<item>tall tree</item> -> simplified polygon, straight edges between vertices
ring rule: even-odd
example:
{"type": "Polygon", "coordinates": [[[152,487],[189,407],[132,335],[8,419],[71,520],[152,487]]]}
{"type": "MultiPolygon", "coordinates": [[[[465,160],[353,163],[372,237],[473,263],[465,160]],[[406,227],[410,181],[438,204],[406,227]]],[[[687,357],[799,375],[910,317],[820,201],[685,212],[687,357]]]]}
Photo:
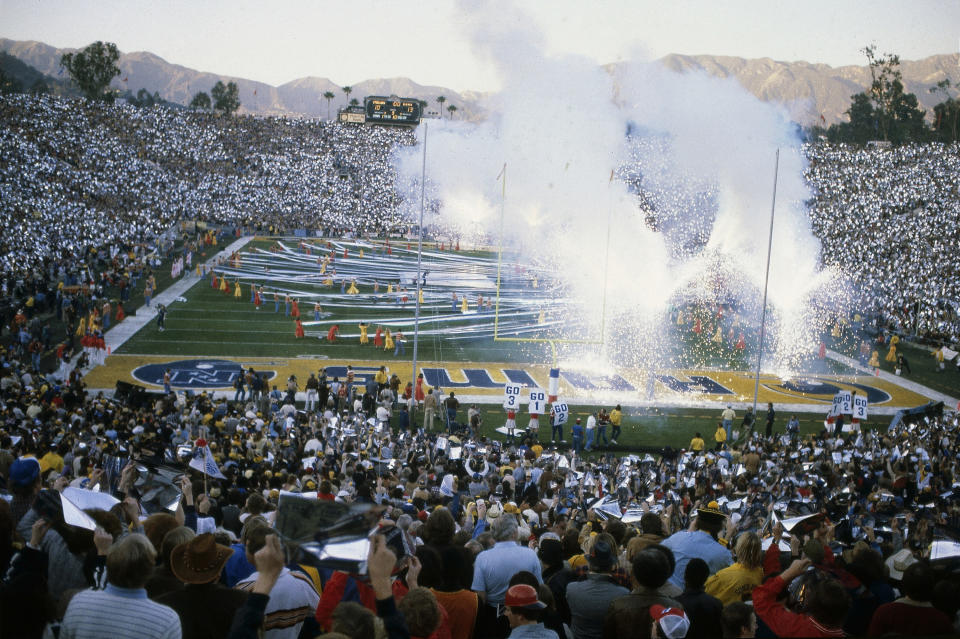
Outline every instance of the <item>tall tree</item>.
{"type": "Polygon", "coordinates": [[[327,91],[323,93],[323,97],[327,102],[327,110],[328,108],[327,118],[329,121],[330,117],[330,101],[336,96],[332,91],[327,91]]]}
{"type": "Polygon", "coordinates": [[[451,104],[447,106],[447,111],[449,112],[451,120],[453,118],[454,114],[457,110],[456,106],[452,104],[451,104]]]}
{"type": "Polygon", "coordinates": [[[956,88],[947,77],[928,90],[932,93],[939,93],[945,99],[934,107],[934,136],[938,141],[949,143],[958,141],[958,117],[960,117],[960,98],[955,97],[956,88]]]}
{"type": "Polygon", "coordinates": [[[352,86],[347,85],[347,86],[342,87],[342,91],[344,92],[348,99],[352,91],[352,86]]]}
{"type": "Polygon", "coordinates": [[[923,114],[915,95],[904,92],[899,56],[891,53],[878,54],[874,44],[860,49],[868,61],[871,77],[871,84],[868,90],[868,94],[873,104],[877,125],[878,133],[882,139],[896,143],[911,141],[923,141],[927,132],[923,120],[923,114]]]}
{"type": "Polygon", "coordinates": [[[441,117],[442,117],[443,107],[443,105],[446,101],[446,97],[442,95],[441,95],[436,98],[436,102],[439,104],[440,112],[441,117]]]}
{"type": "Polygon", "coordinates": [[[894,91],[893,86],[895,82],[900,82],[902,77],[899,67],[899,55],[888,53],[881,56],[877,54],[875,44],[860,49],[867,59],[871,76],[871,83],[868,93],[873,103],[875,113],[878,117],[879,132],[883,140],[889,140],[889,121],[893,108],[892,102],[894,91]]]}
{"type": "Polygon", "coordinates": [[[190,109],[210,110],[212,105],[210,96],[206,92],[200,91],[194,95],[189,105],[190,109]]]}
{"type": "Polygon", "coordinates": [[[233,81],[225,85],[219,80],[210,91],[214,109],[223,113],[224,115],[229,116],[239,108],[240,104],[237,85],[233,81]]]}
{"type": "Polygon", "coordinates": [[[110,81],[121,73],[116,63],[120,57],[116,44],[97,41],[78,52],[64,54],[61,58],[61,64],[86,98],[93,100],[100,100],[110,102],[114,101],[115,93],[109,90],[110,81]]]}
{"type": "Polygon", "coordinates": [[[350,106],[357,106],[360,104],[359,103],[358,99],[354,98],[351,98],[349,102],[350,106]]]}
{"type": "Polygon", "coordinates": [[[850,122],[832,125],[827,133],[830,140],[863,144],[873,140],[882,140],[897,144],[908,142],[925,142],[929,137],[929,131],[924,120],[924,114],[915,95],[905,92],[899,68],[899,56],[889,53],[879,56],[873,45],[861,49],[869,63],[871,83],[867,90],[851,97],[851,104],[847,112],[850,122]]]}

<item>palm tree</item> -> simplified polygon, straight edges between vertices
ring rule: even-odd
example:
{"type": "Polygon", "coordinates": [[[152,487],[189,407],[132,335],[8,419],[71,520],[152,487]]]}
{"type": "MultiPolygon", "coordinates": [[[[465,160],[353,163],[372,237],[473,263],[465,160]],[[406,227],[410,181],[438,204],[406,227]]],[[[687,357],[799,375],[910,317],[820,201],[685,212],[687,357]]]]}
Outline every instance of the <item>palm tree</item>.
{"type": "Polygon", "coordinates": [[[352,91],[352,87],[348,85],[341,88],[346,95],[349,99],[350,94],[352,91]]]}
{"type": "Polygon", "coordinates": [[[442,115],[443,105],[446,100],[446,96],[441,95],[436,98],[436,100],[440,106],[440,112],[442,118],[442,115]]]}
{"type": "Polygon", "coordinates": [[[323,97],[327,100],[328,110],[328,121],[330,118],[330,100],[334,98],[335,94],[331,91],[328,91],[324,92],[323,97]]]}
{"type": "Polygon", "coordinates": [[[452,119],[454,115],[454,114],[457,110],[457,108],[455,105],[451,104],[451,105],[447,106],[447,110],[450,114],[450,118],[452,119]]]}

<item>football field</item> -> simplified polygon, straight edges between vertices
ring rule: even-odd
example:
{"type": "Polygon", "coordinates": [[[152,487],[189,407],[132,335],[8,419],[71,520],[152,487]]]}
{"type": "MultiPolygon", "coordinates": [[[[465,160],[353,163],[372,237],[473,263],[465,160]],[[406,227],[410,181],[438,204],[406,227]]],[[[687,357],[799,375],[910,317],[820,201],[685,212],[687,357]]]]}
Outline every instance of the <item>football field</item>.
{"type": "MultiPolygon", "coordinates": [[[[174,389],[232,393],[232,382],[241,369],[253,367],[281,387],[294,374],[301,384],[311,374],[325,368],[329,378],[344,377],[350,365],[359,381],[384,366],[407,383],[412,377],[417,266],[415,245],[400,243],[283,239],[253,239],[235,254],[226,255],[212,271],[191,272],[194,283],[170,305],[164,332],[150,321],[113,351],[103,366],[96,367],[85,377],[90,388],[111,388],[120,380],[158,390],[169,368],[174,389]],[[299,315],[304,337],[298,337],[295,315],[299,315]]],[[[552,286],[548,275],[499,258],[495,252],[459,251],[452,247],[431,246],[423,251],[418,367],[427,385],[491,407],[500,405],[505,384],[547,389],[554,356],[548,339],[559,339],[563,358],[559,373],[559,397],[575,406],[622,405],[644,412],[655,406],[699,419],[691,410],[712,414],[728,402],[740,409],[753,402],[755,375],[736,361],[713,360],[696,369],[685,365],[690,353],[680,353],[674,366],[653,371],[614,365],[600,371],[594,366],[579,367],[569,353],[599,351],[599,344],[566,344],[565,336],[590,337],[584,328],[563,324],[571,308],[552,286]]],[[[929,401],[926,396],[880,378],[822,364],[797,377],[761,374],[758,401],[762,408],[769,401],[786,410],[806,413],[812,427],[821,420],[838,390],[854,390],[868,397],[872,415],[884,415],[929,401]]]]}

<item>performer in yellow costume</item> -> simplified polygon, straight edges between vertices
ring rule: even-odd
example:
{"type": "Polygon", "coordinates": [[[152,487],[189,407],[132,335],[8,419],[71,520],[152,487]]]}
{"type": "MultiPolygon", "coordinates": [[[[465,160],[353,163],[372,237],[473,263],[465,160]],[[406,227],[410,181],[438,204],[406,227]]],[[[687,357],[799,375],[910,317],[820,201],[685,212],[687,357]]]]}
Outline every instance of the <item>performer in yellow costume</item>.
{"type": "Polygon", "coordinates": [[[877,368],[880,366],[879,358],[879,354],[878,350],[873,350],[868,364],[870,367],[877,368]]]}
{"type": "Polygon", "coordinates": [[[886,356],[885,357],[885,361],[893,363],[897,361],[897,346],[900,340],[900,339],[897,335],[893,335],[889,341],[890,347],[886,356]]]}
{"type": "Polygon", "coordinates": [[[234,295],[235,299],[241,299],[242,297],[242,287],[238,280],[236,281],[234,295]]]}
{"type": "Polygon", "coordinates": [[[75,336],[82,337],[86,334],[86,330],[87,322],[85,317],[81,317],[75,332],[75,336]]]}
{"type": "Polygon", "coordinates": [[[360,332],[360,336],[359,341],[361,345],[367,344],[369,343],[368,332],[368,325],[362,321],[359,325],[360,332]]]}
{"type": "Polygon", "coordinates": [[[715,333],[712,339],[713,343],[722,343],[723,339],[721,331],[721,327],[718,325],[716,329],[715,333]]]}
{"type": "Polygon", "coordinates": [[[351,280],[351,284],[347,291],[348,294],[352,295],[356,295],[360,292],[356,285],[355,280],[351,280]]]}
{"type": "Polygon", "coordinates": [[[462,297],[461,304],[461,312],[464,313],[468,312],[469,308],[469,304],[466,296],[465,295],[462,297]]]}
{"type": "Polygon", "coordinates": [[[219,290],[222,291],[227,291],[227,284],[225,276],[220,278],[220,283],[219,290]]]}
{"type": "Polygon", "coordinates": [[[389,351],[394,349],[395,345],[389,328],[386,328],[384,334],[384,350],[389,351]]]}

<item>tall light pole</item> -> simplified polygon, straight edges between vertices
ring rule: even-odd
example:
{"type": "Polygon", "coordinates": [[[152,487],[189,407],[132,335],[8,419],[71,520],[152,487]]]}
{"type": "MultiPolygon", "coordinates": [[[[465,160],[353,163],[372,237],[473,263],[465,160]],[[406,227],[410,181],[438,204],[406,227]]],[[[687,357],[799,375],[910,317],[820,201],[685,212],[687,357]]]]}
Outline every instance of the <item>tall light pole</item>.
{"type": "Polygon", "coordinates": [[[421,201],[418,230],[416,292],[415,317],[412,368],[412,381],[416,386],[418,358],[419,326],[419,322],[421,305],[420,301],[422,292],[422,259],[423,225],[425,202],[425,176],[428,124],[423,122],[424,131],[423,142],[423,152],[421,182],[421,201]]]}
{"type": "Polygon", "coordinates": [[[760,374],[765,335],[765,323],[767,311],[767,296],[772,248],[777,185],[778,177],[779,155],[779,149],[777,149],[775,158],[775,177],[773,191],[773,200],[771,210],[767,257],[762,310],[760,335],[753,406],[754,420],[756,420],[760,374]]]}

